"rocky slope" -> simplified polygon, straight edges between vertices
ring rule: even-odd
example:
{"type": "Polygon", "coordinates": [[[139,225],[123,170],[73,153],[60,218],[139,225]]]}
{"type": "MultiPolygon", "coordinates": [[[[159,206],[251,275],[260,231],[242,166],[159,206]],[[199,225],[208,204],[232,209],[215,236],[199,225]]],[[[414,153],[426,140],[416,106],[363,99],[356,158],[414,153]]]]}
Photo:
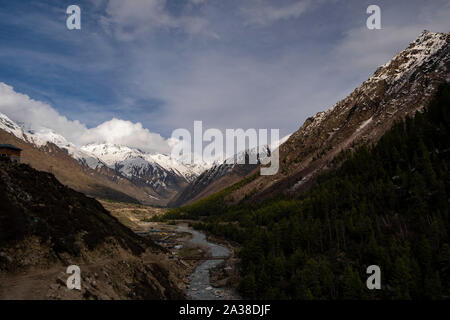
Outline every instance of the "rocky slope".
{"type": "Polygon", "coordinates": [[[273,143],[270,147],[266,145],[248,149],[244,151],[240,152],[220,163],[216,162],[208,169],[204,171],[184,189],[178,194],[176,198],[167,205],[170,207],[177,207],[191,203],[221,190],[236,183],[259,167],[260,163],[270,155],[270,150],[277,148],[290,138],[290,134],[273,143]],[[257,159],[257,164],[250,164],[249,159],[257,159]]]}
{"type": "Polygon", "coordinates": [[[114,171],[106,167],[94,169],[84,166],[78,161],[69,155],[66,151],[51,143],[38,147],[34,144],[24,141],[5,131],[0,129],[0,142],[12,144],[23,149],[21,159],[22,162],[30,165],[37,170],[49,172],[55,175],[58,180],[76,190],[97,198],[110,199],[128,202],[143,202],[148,198],[148,194],[134,185],[127,179],[117,176],[114,171]]]}
{"type": "Polygon", "coordinates": [[[135,185],[143,189],[148,191],[150,199],[163,205],[165,199],[172,199],[179,191],[183,189],[199,175],[205,168],[200,165],[188,165],[180,163],[163,154],[148,154],[136,149],[112,144],[91,144],[80,148],[82,152],[93,155],[108,167],[114,170],[116,174],[124,177],[128,179],[135,185]]]}
{"type": "Polygon", "coordinates": [[[257,148],[238,153],[234,157],[226,160],[221,163],[214,163],[211,168],[203,172],[184,189],[179,193],[175,199],[168,204],[171,207],[176,207],[193,202],[220,190],[238,181],[259,166],[261,159],[266,157],[269,151],[267,147],[264,147],[264,151],[259,154],[257,148]],[[250,154],[256,155],[257,164],[250,164],[249,161],[250,154]],[[237,164],[239,159],[244,159],[245,164],[237,164]]]}
{"type": "MultiPolygon", "coordinates": [[[[317,113],[314,117],[307,119],[300,129],[293,134],[280,148],[280,169],[277,175],[269,176],[259,176],[246,185],[234,191],[229,197],[229,201],[236,202],[251,194],[251,201],[268,197],[281,192],[300,192],[306,188],[317,173],[327,168],[327,164],[344,149],[351,148],[357,144],[376,141],[395,121],[422,109],[426,106],[441,84],[450,82],[450,33],[433,33],[425,30],[409,47],[397,55],[390,61],[376,70],[372,76],[346,98],[340,101],[327,111],[317,113]]],[[[258,174],[256,170],[250,174],[258,174]]]]}
{"type": "Polygon", "coordinates": [[[24,164],[16,164],[0,161],[0,299],[45,299],[49,298],[62,299],[179,299],[185,297],[176,284],[176,280],[164,264],[165,255],[163,250],[143,238],[139,237],[121,224],[104,209],[100,203],[59,183],[52,174],[37,171],[24,164]],[[82,290],[68,290],[65,284],[67,266],[76,264],[81,268],[82,278],[82,290]]]}

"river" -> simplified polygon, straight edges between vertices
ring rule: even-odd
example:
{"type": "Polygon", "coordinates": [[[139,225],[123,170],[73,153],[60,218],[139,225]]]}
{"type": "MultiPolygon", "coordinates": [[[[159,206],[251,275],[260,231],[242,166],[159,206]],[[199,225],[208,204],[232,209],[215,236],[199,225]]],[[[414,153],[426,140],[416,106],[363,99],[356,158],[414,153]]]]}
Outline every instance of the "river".
{"type": "MultiPolygon", "coordinates": [[[[190,282],[189,288],[187,289],[187,293],[190,298],[194,300],[232,300],[239,299],[238,295],[231,288],[214,288],[210,282],[210,270],[224,261],[225,260],[207,260],[196,268],[189,278],[190,282]]],[[[228,248],[208,241],[203,233],[197,231],[182,225],[178,225],[178,231],[191,233],[193,237],[188,241],[195,245],[205,246],[209,248],[212,256],[215,257],[220,257],[229,256],[231,252],[228,248]]]]}

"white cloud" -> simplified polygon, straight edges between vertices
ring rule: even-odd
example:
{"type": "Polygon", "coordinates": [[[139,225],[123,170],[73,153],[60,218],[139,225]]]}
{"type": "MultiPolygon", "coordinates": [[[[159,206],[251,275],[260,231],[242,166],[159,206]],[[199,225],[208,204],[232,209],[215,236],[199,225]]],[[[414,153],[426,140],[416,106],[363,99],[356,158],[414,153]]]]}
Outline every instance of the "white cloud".
{"type": "Polygon", "coordinates": [[[69,141],[79,145],[91,143],[109,143],[125,145],[130,147],[137,148],[147,152],[170,153],[169,142],[157,133],[153,133],[143,127],[141,123],[133,123],[129,121],[114,119],[107,121],[93,128],[88,128],[77,120],[72,121],[61,115],[48,104],[30,98],[28,95],[16,92],[12,87],[0,81],[0,112],[5,114],[14,121],[18,122],[23,125],[28,129],[39,130],[43,128],[49,128],[62,135],[69,141]]]}
{"type": "MultiPolygon", "coordinates": [[[[106,16],[102,16],[102,23],[107,31],[113,34],[120,40],[133,40],[146,35],[155,29],[167,29],[165,30],[175,29],[182,30],[188,34],[209,36],[217,38],[217,34],[212,31],[207,20],[198,16],[181,15],[176,17],[170,14],[166,8],[167,0],[133,0],[129,1],[117,0],[110,0],[106,8],[106,16]]],[[[194,0],[192,4],[200,4],[204,1],[194,0]]]]}
{"type": "Polygon", "coordinates": [[[129,146],[129,147],[138,148],[148,152],[170,153],[168,141],[158,134],[150,132],[149,130],[143,127],[141,123],[131,123],[133,122],[113,118],[113,119],[105,122],[94,128],[83,131],[85,132],[80,136],[79,140],[82,144],[93,143],[110,143],[129,146]]]}
{"type": "Polygon", "coordinates": [[[307,11],[311,6],[312,2],[309,0],[303,0],[292,3],[286,5],[278,6],[274,6],[269,4],[262,0],[257,0],[251,2],[241,8],[241,14],[246,18],[246,23],[250,25],[254,25],[265,26],[280,20],[284,20],[293,18],[297,18],[307,11]]]}
{"type": "Polygon", "coordinates": [[[145,88],[152,92],[157,92],[161,100],[165,101],[165,112],[157,119],[160,125],[171,128],[183,127],[192,131],[193,120],[202,120],[206,127],[223,129],[230,128],[280,128],[283,135],[301,126],[301,122],[308,116],[336,102],[336,95],[342,91],[342,84],[331,86],[337,79],[328,74],[326,69],[317,67],[320,57],[315,60],[309,59],[302,61],[297,54],[278,56],[276,60],[258,59],[234,55],[216,51],[200,54],[196,57],[187,57],[189,67],[178,74],[177,81],[167,78],[163,71],[153,69],[149,66],[138,81],[145,88]],[[159,81],[153,84],[150,79],[156,75],[159,81]],[[153,87],[147,89],[150,82],[153,87]]]}
{"type": "Polygon", "coordinates": [[[197,5],[202,4],[206,2],[206,0],[190,0],[191,3],[195,5],[197,5]]]}
{"type": "Polygon", "coordinates": [[[15,92],[12,87],[0,81],[0,111],[16,122],[22,123],[31,129],[39,129],[39,127],[43,127],[50,128],[70,139],[74,137],[74,134],[82,132],[87,128],[78,121],[69,121],[66,117],[62,116],[48,104],[35,100],[31,99],[28,95],[15,92]]]}

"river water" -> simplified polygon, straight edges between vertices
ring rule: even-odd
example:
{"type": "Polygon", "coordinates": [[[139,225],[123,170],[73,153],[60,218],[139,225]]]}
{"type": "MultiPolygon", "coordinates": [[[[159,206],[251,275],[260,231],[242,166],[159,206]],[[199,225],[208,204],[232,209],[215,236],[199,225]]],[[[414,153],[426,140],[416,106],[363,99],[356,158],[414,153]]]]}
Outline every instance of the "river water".
{"type": "MultiPolygon", "coordinates": [[[[226,300],[239,299],[236,293],[232,290],[228,288],[214,288],[211,284],[209,271],[213,268],[222,263],[225,260],[207,260],[199,265],[190,277],[190,284],[187,293],[190,298],[194,300],[226,300]]],[[[212,257],[220,257],[229,256],[231,253],[229,249],[223,246],[207,241],[206,236],[202,233],[182,225],[178,225],[178,231],[191,233],[193,237],[189,240],[192,244],[209,247],[212,257]]]]}

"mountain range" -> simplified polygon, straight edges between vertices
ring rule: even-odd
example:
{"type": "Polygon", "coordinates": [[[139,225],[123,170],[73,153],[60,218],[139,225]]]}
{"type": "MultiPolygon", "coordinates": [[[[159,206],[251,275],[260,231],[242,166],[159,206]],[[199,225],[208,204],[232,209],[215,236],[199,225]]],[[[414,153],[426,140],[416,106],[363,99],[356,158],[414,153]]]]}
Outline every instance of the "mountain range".
{"type": "MultiPolygon", "coordinates": [[[[450,33],[434,33],[425,30],[415,41],[385,64],[348,96],[327,110],[307,119],[300,128],[279,145],[280,165],[278,173],[272,176],[260,176],[261,160],[271,154],[267,148],[246,150],[233,156],[246,160],[253,152],[259,160],[257,164],[235,164],[223,163],[188,165],[178,162],[163,154],[150,154],[128,146],[103,143],[77,146],[49,128],[29,130],[0,113],[0,142],[13,144],[23,149],[22,164],[0,162],[0,245],[0,269],[7,271],[61,261],[66,265],[78,260],[103,268],[108,265],[99,289],[96,281],[82,293],[84,298],[104,298],[101,291],[106,287],[111,294],[105,298],[125,298],[134,290],[140,293],[136,298],[180,299],[184,297],[173,276],[159,264],[165,251],[148,241],[135,235],[107,212],[99,202],[80,193],[99,198],[175,207],[157,220],[189,219],[192,226],[239,245],[239,292],[246,299],[448,299],[450,274],[449,217],[449,170],[450,33]],[[375,265],[382,269],[382,290],[366,290],[367,267],[375,265]],[[136,260],[146,252],[157,258],[148,266],[136,260]]],[[[9,281],[16,287],[16,278],[9,281]]]]}
{"type": "Polygon", "coordinates": [[[62,181],[75,189],[97,197],[155,205],[165,205],[181,190],[194,180],[207,168],[207,164],[197,164],[191,165],[175,161],[165,154],[149,154],[137,149],[113,144],[91,144],[79,147],[68,141],[61,135],[48,128],[42,128],[38,130],[27,130],[7,117],[7,115],[0,113],[0,136],[2,142],[15,144],[24,149],[23,156],[23,161],[41,170],[53,172],[62,181]]]}
{"type": "MultiPolygon", "coordinates": [[[[88,144],[79,147],[72,143],[52,129],[44,128],[37,130],[31,130],[11,120],[7,115],[0,113],[0,136],[4,142],[17,144],[26,150],[23,157],[24,161],[41,170],[49,171],[70,186],[91,196],[115,200],[137,202],[144,204],[160,206],[176,206],[191,202],[205,195],[217,190],[210,186],[222,178],[230,176],[236,179],[244,176],[260,165],[260,161],[271,153],[267,146],[253,148],[242,151],[223,161],[215,161],[210,164],[204,162],[191,164],[178,161],[165,154],[150,154],[137,149],[122,145],[107,143],[88,144]],[[96,182],[86,182],[78,183],[78,180],[87,174],[88,178],[95,178],[96,182]],[[249,164],[248,158],[254,154],[258,160],[258,164],[249,164]],[[71,170],[80,172],[70,177],[66,177],[71,170]],[[55,158],[59,158],[58,163],[50,164],[55,158]],[[65,158],[68,164],[64,164],[61,158],[65,158]],[[240,164],[242,159],[246,159],[245,164],[240,164]]],[[[275,143],[274,147],[287,140],[288,136],[275,143]]]]}
{"type": "MultiPolygon", "coordinates": [[[[180,206],[210,195],[232,185],[247,176],[257,176],[230,194],[230,202],[237,202],[250,195],[252,199],[262,199],[277,193],[297,193],[307,188],[318,173],[327,168],[331,160],[343,150],[351,149],[360,144],[374,142],[397,121],[422,109],[427,105],[441,83],[450,81],[448,72],[450,35],[446,33],[433,33],[425,30],[417,39],[390,61],[378,68],[372,76],[348,96],[327,110],[307,119],[300,129],[282,141],[280,148],[280,171],[274,176],[262,176],[258,174],[260,164],[231,165],[226,163],[200,164],[189,165],[175,161],[165,154],[150,154],[127,146],[104,143],[78,146],[68,141],[61,135],[50,129],[28,130],[0,113],[0,139],[6,143],[16,144],[25,149],[23,160],[38,169],[54,173],[61,181],[77,190],[96,197],[161,206],[180,206]]],[[[247,150],[234,157],[243,157],[256,150],[247,150]]]]}

